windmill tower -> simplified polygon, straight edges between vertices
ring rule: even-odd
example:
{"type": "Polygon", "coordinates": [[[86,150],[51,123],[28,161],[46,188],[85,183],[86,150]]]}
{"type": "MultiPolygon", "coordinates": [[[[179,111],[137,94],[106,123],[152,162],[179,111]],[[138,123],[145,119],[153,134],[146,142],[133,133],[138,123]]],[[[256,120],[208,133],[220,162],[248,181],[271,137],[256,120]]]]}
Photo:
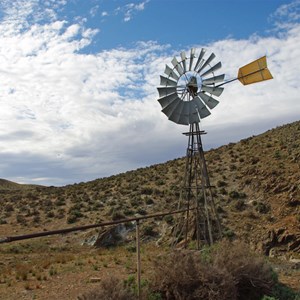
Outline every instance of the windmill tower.
{"type": "Polygon", "coordinates": [[[244,85],[273,78],[267,67],[265,56],[239,69],[237,78],[225,81],[225,74],[217,75],[216,73],[222,66],[221,62],[214,64],[212,63],[216,56],[213,52],[206,58],[206,51],[202,48],[199,54],[192,48],[188,57],[185,51],[181,52],[179,61],[175,56],[171,61],[172,67],[166,65],[164,75],[160,75],[160,85],[158,88],[159,97],[158,101],[162,107],[162,111],[169,119],[177,124],[188,125],[190,130],[184,133],[188,138],[188,145],[186,155],[186,160],[184,181],[181,193],[181,202],[186,209],[186,214],[183,222],[178,223],[179,232],[175,232],[178,238],[184,239],[185,246],[189,240],[196,238],[198,249],[201,243],[212,244],[214,240],[220,238],[222,234],[221,226],[215,205],[212,189],[209,178],[207,166],[203,149],[201,136],[206,133],[200,127],[200,121],[210,115],[212,109],[220,102],[214,97],[219,97],[222,93],[224,89],[222,85],[238,79],[244,85]]]}

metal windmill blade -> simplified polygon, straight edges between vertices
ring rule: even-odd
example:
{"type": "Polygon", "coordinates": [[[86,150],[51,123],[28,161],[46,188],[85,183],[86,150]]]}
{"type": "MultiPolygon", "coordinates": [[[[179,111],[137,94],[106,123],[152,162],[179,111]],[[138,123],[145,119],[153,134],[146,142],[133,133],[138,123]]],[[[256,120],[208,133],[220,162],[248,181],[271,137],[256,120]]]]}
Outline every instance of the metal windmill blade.
{"type": "Polygon", "coordinates": [[[210,115],[212,109],[220,102],[214,98],[220,96],[224,89],[215,85],[224,81],[225,74],[217,75],[215,72],[221,68],[221,61],[213,65],[211,63],[215,57],[214,53],[210,54],[206,60],[206,50],[202,48],[197,56],[196,50],[192,48],[188,56],[184,50],[180,54],[180,58],[174,57],[171,61],[172,68],[167,64],[163,75],[160,76],[160,86],[158,87],[159,97],[158,101],[162,108],[162,112],[172,121],[178,124],[187,125],[200,122],[200,120],[210,115]]]}

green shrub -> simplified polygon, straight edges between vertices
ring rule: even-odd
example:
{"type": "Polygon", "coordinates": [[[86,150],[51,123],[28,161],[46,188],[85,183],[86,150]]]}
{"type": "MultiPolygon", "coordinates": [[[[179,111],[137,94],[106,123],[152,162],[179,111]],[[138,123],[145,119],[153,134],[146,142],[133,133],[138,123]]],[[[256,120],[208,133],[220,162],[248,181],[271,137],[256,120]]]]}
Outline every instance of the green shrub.
{"type": "Polygon", "coordinates": [[[170,225],[172,225],[174,222],[174,217],[171,215],[168,215],[164,216],[164,218],[165,222],[169,224],[170,225]]]}
{"type": "Polygon", "coordinates": [[[153,236],[157,235],[157,232],[154,231],[154,227],[151,225],[147,225],[143,227],[143,234],[147,236],[153,236]]]}
{"type": "Polygon", "coordinates": [[[112,215],[112,219],[113,221],[125,219],[125,215],[121,212],[116,210],[113,210],[111,217],[112,215]]]}
{"type": "Polygon", "coordinates": [[[145,204],[150,205],[154,203],[154,202],[150,197],[146,197],[145,200],[145,204]]]}
{"type": "Polygon", "coordinates": [[[220,180],[217,182],[217,186],[219,187],[223,187],[227,186],[227,183],[224,181],[220,180]]]}
{"type": "Polygon", "coordinates": [[[255,210],[260,213],[265,214],[269,212],[270,210],[270,205],[267,204],[262,202],[257,202],[255,206],[255,210]]]}
{"type": "Polygon", "coordinates": [[[232,191],[229,193],[229,197],[233,199],[238,199],[240,196],[238,192],[236,191],[232,191]]]}

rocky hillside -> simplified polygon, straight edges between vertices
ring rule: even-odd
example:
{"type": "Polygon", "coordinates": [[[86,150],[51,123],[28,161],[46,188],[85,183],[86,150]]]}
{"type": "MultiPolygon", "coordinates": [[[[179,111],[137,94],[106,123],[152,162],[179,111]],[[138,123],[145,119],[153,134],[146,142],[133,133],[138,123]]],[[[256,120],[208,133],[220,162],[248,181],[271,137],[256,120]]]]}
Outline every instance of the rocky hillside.
{"type": "MultiPolygon", "coordinates": [[[[224,235],[233,238],[239,238],[250,244],[252,248],[271,256],[282,256],[288,254],[293,257],[299,256],[300,248],[300,122],[295,122],[240,141],[208,151],[206,155],[211,182],[214,187],[215,200],[222,222],[224,235]]],[[[129,217],[173,210],[177,207],[184,172],[185,162],[184,157],[160,164],[89,182],[59,187],[25,186],[9,182],[5,180],[0,180],[0,238],[6,236],[67,227],[129,217]]],[[[171,217],[160,219],[160,227],[155,220],[144,223],[143,234],[159,237],[164,233],[160,230],[173,226],[174,221],[171,217]]]]}

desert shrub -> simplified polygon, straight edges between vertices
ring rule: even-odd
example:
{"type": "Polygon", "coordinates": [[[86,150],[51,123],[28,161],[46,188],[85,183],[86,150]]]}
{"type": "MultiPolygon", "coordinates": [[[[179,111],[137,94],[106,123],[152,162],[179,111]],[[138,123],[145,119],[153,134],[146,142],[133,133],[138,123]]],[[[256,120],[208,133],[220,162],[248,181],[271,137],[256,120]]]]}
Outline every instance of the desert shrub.
{"type": "Polygon", "coordinates": [[[39,223],[41,220],[39,215],[35,215],[37,216],[34,216],[32,221],[34,222],[32,223],[39,223]]]}
{"type": "Polygon", "coordinates": [[[5,224],[7,224],[7,221],[5,219],[1,218],[0,219],[0,225],[5,224]]]}
{"type": "Polygon", "coordinates": [[[136,299],[136,297],[130,289],[131,288],[126,287],[126,284],[120,280],[114,277],[109,277],[111,278],[106,278],[101,281],[100,286],[96,289],[78,297],[78,300],[131,300],[136,299]]]}
{"type": "Polygon", "coordinates": [[[227,190],[223,187],[222,187],[219,192],[220,192],[221,195],[227,195],[228,194],[227,190]]]}
{"type": "Polygon", "coordinates": [[[212,250],[212,265],[218,269],[225,270],[231,277],[235,285],[237,298],[231,298],[233,299],[246,300],[261,299],[264,295],[271,296],[273,287],[275,283],[274,273],[269,265],[264,260],[262,257],[258,257],[249,250],[247,245],[237,241],[235,242],[224,241],[212,250]]]}
{"type": "Polygon", "coordinates": [[[248,246],[243,243],[224,241],[211,247],[206,248],[205,254],[197,252],[174,252],[156,262],[152,290],[158,292],[162,295],[162,299],[206,299],[210,300],[214,299],[247,300],[260,299],[265,296],[274,296],[280,300],[286,298],[278,298],[279,292],[274,293],[277,280],[270,266],[266,264],[262,257],[259,257],[249,251],[248,246]]]}
{"type": "Polygon", "coordinates": [[[124,216],[123,212],[113,209],[111,216],[111,217],[113,221],[125,219],[125,214],[124,216]]]}
{"type": "Polygon", "coordinates": [[[300,293],[296,293],[288,287],[278,282],[277,282],[273,289],[273,294],[271,295],[275,297],[273,298],[272,299],[286,300],[300,300],[300,293]]]}
{"type": "Polygon", "coordinates": [[[172,225],[174,222],[174,217],[171,215],[168,215],[164,216],[164,218],[165,222],[169,224],[170,225],[172,225]]]}
{"type": "Polygon", "coordinates": [[[220,187],[224,187],[228,185],[225,181],[219,180],[218,179],[217,186],[220,187]]]}
{"type": "Polygon", "coordinates": [[[230,239],[234,237],[235,235],[234,231],[232,231],[232,230],[228,228],[223,231],[223,236],[230,239]]]}
{"type": "Polygon", "coordinates": [[[52,211],[47,212],[46,217],[51,218],[55,217],[55,215],[54,211],[50,210],[52,211]]]}
{"type": "Polygon", "coordinates": [[[233,206],[236,210],[241,211],[245,209],[245,204],[244,200],[240,199],[239,199],[236,201],[235,202],[233,206]]]}
{"type": "Polygon", "coordinates": [[[229,197],[233,199],[238,199],[240,196],[238,192],[236,191],[232,191],[229,193],[229,197]]]}
{"type": "Polygon", "coordinates": [[[73,213],[69,214],[69,215],[67,219],[67,223],[70,224],[72,224],[76,222],[78,222],[76,221],[80,218],[79,215],[80,214],[73,213]]]}
{"type": "Polygon", "coordinates": [[[157,232],[155,232],[154,227],[153,225],[147,225],[143,227],[142,233],[147,236],[153,236],[157,235],[157,232]]]}
{"type": "Polygon", "coordinates": [[[245,193],[241,192],[240,193],[236,191],[232,191],[229,193],[229,197],[233,199],[243,199],[247,197],[247,195],[245,193]]]}
{"type": "Polygon", "coordinates": [[[150,195],[153,193],[153,188],[152,188],[148,186],[144,186],[146,187],[142,187],[141,190],[141,194],[150,195]]]}
{"type": "Polygon", "coordinates": [[[267,204],[262,202],[258,202],[255,204],[255,208],[257,212],[265,214],[269,212],[271,208],[270,209],[270,205],[267,204]]]}
{"type": "Polygon", "coordinates": [[[21,224],[24,225],[27,223],[26,219],[23,215],[19,214],[17,214],[16,217],[16,221],[21,224]]]}
{"type": "Polygon", "coordinates": [[[136,211],[138,214],[143,215],[147,215],[147,211],[143,208],[139,207],[136,211]]]}
{"type": "Polygon", "coordinates": [[[135,208],[137,208],[139,205],[140,204],[142,203],[142,199],[139,197],[135,197],[131,199],[130,202],[131,206],[135,208]]]}
{"type": "Polygon", "coordinates": [[[234,283],[231,277],[221,269],[218,269],[201,260],[199,252],[191,251],[176,251],[167,255],[161,259],[155,261],[155,273],[153,278],[151,281],[151,290],[157,293],[161,293],[162,299],[167,299],[190,300],[195,299],[217,300],[217,299],[230,300],[236,299],[234,283]]]}
{"type": "Polygon", "coordinates": [[[7,212],[11,212],[14,211],[14,208],[12,204],[7,204],[5,207],[5,211],[7,212]]]}
{"type": "Polygon", "coordinates": [[[125,208],[124,211],[124,215],[127,215],[125,216],[129,215],[133,215],[134,213],[134,211],[128,208],[125,208]]]}
{"type": "Polygon", "coordinates": [[[150,205],[154,203],[153,199],[149,197],[146,197],[145,200],[145,204],[150,205]]]}
{"type": "Polygon", "coordinates": [[[53,203],[57,206],[62,206],[66,204],[65,200],[63,200],[65,199],[60,197],[53,203]]]}
{"type": "MultiPolygon", "coordinates": [[[[300,296],[287,287],[279,283],[277,276],[263,258],[249,251],[248,246],[238,241],[233,242],[223,241],[210,247],[208,246],[199,251],[181,250],[176,250],[158,257],[153,262],[153,272],[147,283],[142,285],[142,299],[153,300],[197,300],[201,299],[210,300],[291,300],[299,300],[300,296]]],[[[137,299],[137,289],[134,276],[129,276],[127,280],[123,281],[115,278],[104,279],[101,283],[99,288],[78,297],[79,300],[118,299],[137,299]]],[[[131,249],[135,250],[135,246],[131,249]]]]}

